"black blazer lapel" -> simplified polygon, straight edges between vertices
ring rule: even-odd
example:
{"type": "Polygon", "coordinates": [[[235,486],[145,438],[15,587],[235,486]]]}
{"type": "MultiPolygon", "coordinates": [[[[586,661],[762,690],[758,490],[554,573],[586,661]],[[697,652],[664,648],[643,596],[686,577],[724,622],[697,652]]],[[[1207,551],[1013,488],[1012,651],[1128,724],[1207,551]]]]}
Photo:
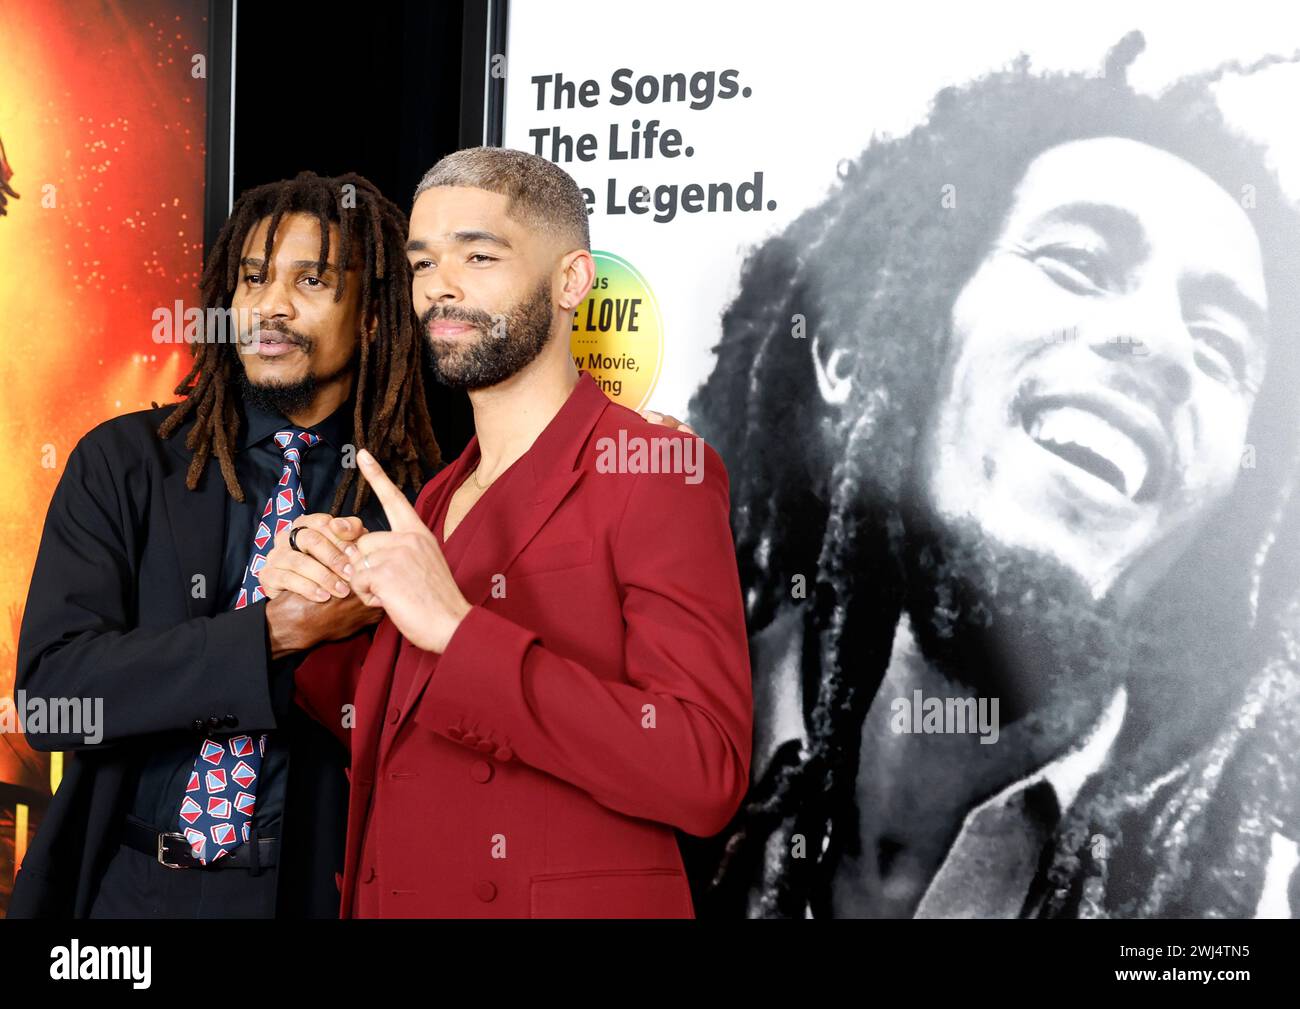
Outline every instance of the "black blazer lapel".
{"type": "Polygon", "coordinates": [[[190,420],[166,441],[164,488],[168,519],[182,577],[189,617],[211,616],[220,611],[223,601],[218,598],[223,550],[227,491],[218,460],[211,458],[194,491],[186,487],[186,476],[193,454],[184,444],[192,425],[190,420]],[[204,592],[195,594],[195,575],[203,575],[204,592]]]}

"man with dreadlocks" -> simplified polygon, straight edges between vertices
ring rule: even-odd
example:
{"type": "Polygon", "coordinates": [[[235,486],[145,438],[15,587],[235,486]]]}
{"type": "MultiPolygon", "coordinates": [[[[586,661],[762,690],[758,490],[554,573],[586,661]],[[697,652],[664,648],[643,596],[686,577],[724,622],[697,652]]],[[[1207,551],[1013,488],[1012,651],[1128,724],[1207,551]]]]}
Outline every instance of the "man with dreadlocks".
{"type": "Polygon", "coordinates": [[[217,917],[328,916],[335,911],[347,793],[343,748],[290,702],[295,650],[358,632],[382,615],[341,584],[307,599],[292,594],[268,604],[256,580],[273,539],[285,539],[312,505],[323,514],[296,538],[330,537],[338,544],[385,523],[351,459],[356,448],[374,454],[411,498],[440,464],[420,376],[422,347],[411,305],[405,215],[359,175],[325,178],[304,172],[295,179],[257,187],[240,197],[209,255],[200,283],[204,309],[230,310],[247,326],[231,341],[214,325],[193,345],[194,364],[177,389],[181,403],[117,417],[94,428],[74,447],[52,500],[30,588],[19,644],[17,687],[38,698],[102,698],[102,737],[93,742],[53,725],[27,734],[36,749],[76,751],[16,882],[8,915],[217,917]]]}
{"type": "Polygon", "coordinates": [[[692,410],[736,475],[732,515],[748,609],[756,696],[755,784],[717,849],[693,852],[705,912],[759,916],[1250,916],[1284,889],[1300,836],[1300,575],[1295,564],[1300,518],[1290,492],[1296,476],[1300,221],[1255,147],[1224,125],[1209,88],[1229,67],[1149,98],[1128,87],[1125,70],[1144,44],[1134,33],[1112,51],[1104,76],[1030,73],[1027,61],[936,97],[928,121],[903,138],[873,140],[828,198],[747,259],[710,376],[692,410]],[[897,714],[916,698],[964,706],[1000,699],[1002,724],[995,744],[946,722],[931,736],[897,714]],[[791,339],[793,315],[805,315],[811,340],[791,339]]]}

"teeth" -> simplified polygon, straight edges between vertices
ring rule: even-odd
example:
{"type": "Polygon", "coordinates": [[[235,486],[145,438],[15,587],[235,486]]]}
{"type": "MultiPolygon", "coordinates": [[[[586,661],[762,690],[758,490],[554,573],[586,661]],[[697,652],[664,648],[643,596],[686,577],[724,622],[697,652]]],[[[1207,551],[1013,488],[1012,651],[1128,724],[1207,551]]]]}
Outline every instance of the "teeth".
{"type": "Polygon", "coordinates": [[[1149,463],[1145,452],[1132,438],[1096,414],[1071,406],[1047,408],[1034,416],[1027,430],[1030,437],[1040,444],[1061,446],[1075,444],[1109,461],[1122,475],[1124,483],[1123,492],[1131,498],[1139,491],[1146,479],[1149,463]]]}

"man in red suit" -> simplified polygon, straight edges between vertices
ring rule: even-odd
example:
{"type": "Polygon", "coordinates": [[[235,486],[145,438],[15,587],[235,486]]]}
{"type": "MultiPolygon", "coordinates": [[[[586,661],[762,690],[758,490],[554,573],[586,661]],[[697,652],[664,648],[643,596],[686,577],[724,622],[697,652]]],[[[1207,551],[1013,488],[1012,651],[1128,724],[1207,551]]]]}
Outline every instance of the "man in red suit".
{"type": "Polygon", "coordinates": [[[385,609],[377,630],[315,651],[297,670],[298,701],[351,747],[351,798],[340,911],[343,917],[692,917],[694,911],[673,828],[705,837],[724,828],[747,790],[753,708],[746,631],[728,514],[728,478],[719,456],[691,433],[657,427],[608,400],[589,373],[578,372],[568,346],[574,313],[594,284],[585,202],[573,179],[547,160],[515,151],[481,148],[454,153],[434,167],[417,189],[408,242],[415,299],[443,382],[469,389],[477,433],[460,458],[423,488],[413,507],[364,451],[357,461],[386,511],[392,531],[367,533],[356,519],[335,519],[331,533],[307,526],[275,547],[261,578],[268,595],[346,583],[364,602],[385,609]]]}

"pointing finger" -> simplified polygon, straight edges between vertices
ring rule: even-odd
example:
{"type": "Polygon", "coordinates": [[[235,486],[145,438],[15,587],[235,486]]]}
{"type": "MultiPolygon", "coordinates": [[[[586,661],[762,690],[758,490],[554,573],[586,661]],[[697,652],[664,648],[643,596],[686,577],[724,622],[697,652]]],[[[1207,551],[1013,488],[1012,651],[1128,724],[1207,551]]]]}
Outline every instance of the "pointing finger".
{"type": "Polygon", "coordinates": [[[425,526],[418,514],[402,492],[388,477],[380,465],[367,450],[363,449],[358,452],[356,457],[362,473],[378,499],[393,531],[410,531],[425,530],[425,526]]]}

